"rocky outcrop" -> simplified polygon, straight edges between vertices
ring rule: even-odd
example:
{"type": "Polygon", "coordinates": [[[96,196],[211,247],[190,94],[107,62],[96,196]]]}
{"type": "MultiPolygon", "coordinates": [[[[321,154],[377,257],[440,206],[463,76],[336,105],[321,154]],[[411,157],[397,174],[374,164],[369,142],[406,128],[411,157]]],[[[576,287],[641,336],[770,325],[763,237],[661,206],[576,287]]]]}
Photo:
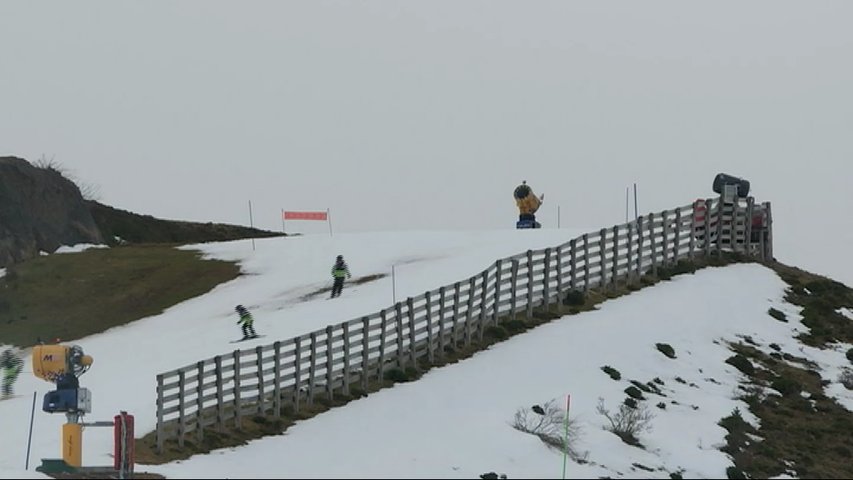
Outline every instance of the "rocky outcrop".
{"type": "Polygon", "coordinates": [[[55,169],[37,167],[20,158],[12,157],[0,157],[0,268],[37,256],[41,251],[52,253],[60,246],[84,243],[103,244],[102,236],[77,186],[55,169]]]}

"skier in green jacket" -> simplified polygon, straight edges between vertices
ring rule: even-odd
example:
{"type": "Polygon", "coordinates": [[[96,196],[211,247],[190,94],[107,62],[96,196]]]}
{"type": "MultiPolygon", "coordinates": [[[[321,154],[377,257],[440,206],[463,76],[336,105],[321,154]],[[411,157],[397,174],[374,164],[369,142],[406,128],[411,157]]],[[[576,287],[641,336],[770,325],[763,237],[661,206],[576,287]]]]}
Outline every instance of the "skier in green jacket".
{"type": "Polygon", "coordinates": [[[351,275],[342,255],[337,255],[336,261],[331,270],[334,281],[330,299],[340,295],[342,291],[345,278],[351,278],[351,275]]]}
{"type": "Polygon", "coordinates": [[[13,392],[13,385],[23,368],[23,362],[20,357],[9,348],[0,355],[0,369],[2,369],[3,378],[2,387],[2,397],[5,398],[12,396],[13,392]]]}
{"type": "Polygon", "coordinates": [[[255,338],[258,336],[253,327],[253,318],[250,312],[242,305],[237,305],[235,309],[239,316],[238,325],[242,325],[243,339],[244,340],[251,338],[255,338]]]}

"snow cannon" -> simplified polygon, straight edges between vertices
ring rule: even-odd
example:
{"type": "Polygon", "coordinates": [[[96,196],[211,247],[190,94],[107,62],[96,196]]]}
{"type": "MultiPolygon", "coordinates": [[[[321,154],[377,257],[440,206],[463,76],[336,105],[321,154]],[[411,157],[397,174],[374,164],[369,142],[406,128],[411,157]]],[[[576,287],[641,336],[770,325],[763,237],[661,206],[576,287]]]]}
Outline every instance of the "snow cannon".
{"type": "Polygon", "coordinates": [[[513,196],[519,211],[519,218],[516,224],[516,228],[520,229],[535,228],[541,228],[541,224],[536,221],[535,214],[541,205],[544,198],[544,194],[538,197],[534,193],[524,180],[523,183],[514,189],[513,196]]]}
{"type": "MultiPolygon", "coordinates": [[[[750,189],[750,182],[744,179],[723,173],[718,173],[714,179],[712,187],[714,192],[732,200],[735,196],[743,199],[747,197],[750,189]]],[[[731,203],[730,201],[726,203],[731,203]]]]}

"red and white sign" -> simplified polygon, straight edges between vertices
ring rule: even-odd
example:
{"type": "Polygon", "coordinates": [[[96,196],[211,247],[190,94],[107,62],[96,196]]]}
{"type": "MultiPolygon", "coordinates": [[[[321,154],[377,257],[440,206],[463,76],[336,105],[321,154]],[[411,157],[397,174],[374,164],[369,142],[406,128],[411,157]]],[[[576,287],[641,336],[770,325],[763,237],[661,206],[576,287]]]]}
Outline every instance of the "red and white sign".
{"type": "Polygon", "coordinates": [[[283,211],[283,220],[315,220],[326,221],[328,217],[328,212],[322,212],[324,211],[316,212],[318,211],[311,212],[283,211]]]}

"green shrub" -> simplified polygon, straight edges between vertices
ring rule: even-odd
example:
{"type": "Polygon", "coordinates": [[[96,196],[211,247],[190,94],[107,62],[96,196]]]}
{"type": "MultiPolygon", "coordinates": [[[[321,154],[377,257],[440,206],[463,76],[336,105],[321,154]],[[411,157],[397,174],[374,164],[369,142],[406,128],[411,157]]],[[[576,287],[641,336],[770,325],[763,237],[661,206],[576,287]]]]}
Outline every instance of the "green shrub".
{"type": "Polygon", "coordinates": [[[524,321],[519,319],[511,320],[505,322],[504,326],[507,331],[511,334],[513,334],[525,331],[527,329],[527,325],[524,321]]]}
{"type": "Polygon", "coordinates": [[[638,405],[636,400],[634,398],[626,397],[623,401],[624,404],[630,408],[635,409],[636,409],[638,405]]]}
{"type": "Polygon", "coordinates": [[[776,343],[772,343],[768,345],[770,348],[778,352],[781,351],[781,347],[777,344],[776,343]]]}
{"type": "Polygon", "coordinates": [[[410,380],[410,379],[406,372],[399,368],[394,368],[384,372],[383,377],[386,380],[391,381],[395,383],[402,382],[406,382],[410,380]]]}
{"type": "Polygon", "coordinates": [[[784,322],[788,322],[785,313],[781,311],[771,307],[768,311],[768,314],[772,317],[780,321],[784,322]]]}
{"type": "Polygon", "coordinates": [[[726,474],[728,479],[747,479],[748,477],[741,470],[733,466],[731,466],[726,469],[726,474]]]}
{"type": "Polygon", "coordinates": [[[795,380],[787,377],[780,377],[773,380],[771,384],[771,388],[778,391],[784,396],[794,394],[798,394],[802,389],[801,385],[795,380]]]}
{"type": "Polygon", "coordinates": [[[617,381],[621,379],[621,373],[617,370],[616,369],[606,365],[606,366],[601,367],[602,370],[609,375],[612,379],[617,381]]]}
{"type": "Polygon", "coordinates": [[[485,328],[484,331],[484,336],[488,338],[499,340],[505,340],[509,335],[505,328],[500,326],[496,326],[492,325],[485,328]]]}
{"type": "Polygon", "coordinates": [[[853,362],[853,347],[846,352],[846,357],[852,364],[853,362]]]}
{"type": "Polygon", "coordinates": [[[749,376],[753,375],[755,371],[753,364],[747,358],[739,354],[737,354],[729,358],[724,362],[733,366],[741,372],[749,376]]]}
{"type": "Polygon", "coordinates": [[[563,304],[569,306],[580,306],[585,305],[586,297],[583,291],[577,290],[572,290],[567,292],[563,300],[563,304]]]}
{"type": "Polygon", "coordinates": [[[630,383],[636,387],[640,390],[647,393],[653,393],[653,390],[647,385],[635,380],[630,380],[630,383]]]}
{"type": "Polygon", "coordinates": [[[638,400],[643,400],[644,398],[641,391],[637,387],[633,386],[629,386],[624,390],[627,395],[632,398],[638,400]]]}
{"type": "Polygon", "coordinates": [[[661,343],[657,343],[656,348],[662,353],[668,357],[672,359],[676,358],[675,352],[673,348],[669,344],[661,343]]]}
{"type": "Polygon", "coordinates": [[[666,404],[663,402],[659,402],[656,406],[661,409],[664,410],[666,409],[666,404]]]}

